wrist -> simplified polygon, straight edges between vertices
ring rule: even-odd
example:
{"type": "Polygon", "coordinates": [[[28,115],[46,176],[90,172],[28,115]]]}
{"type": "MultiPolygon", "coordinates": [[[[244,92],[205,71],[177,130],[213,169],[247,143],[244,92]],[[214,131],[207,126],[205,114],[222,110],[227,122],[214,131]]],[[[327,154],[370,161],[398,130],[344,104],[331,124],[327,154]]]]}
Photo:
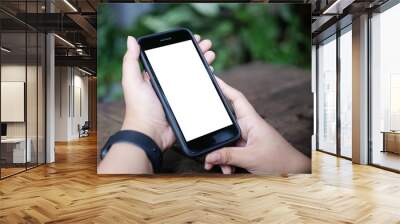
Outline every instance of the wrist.
{"type": "Polygon", "coordinates": [[[162,140],[161,135],[158,134],[157,130],[153,129],[150,125],[143,124],[143,122],[139,122],[135,120],[127,119],[125,119],[122,125],[121,130],[132,130],[140,132],[146,135],[152,139],[158,146],[163,152],[165,148],[162,140]]]}
{"type": "Polygon", "coordinates": [[[113,145],[102,162],[99,168],[100,172],[98,173],[123,174],[150,174],[154,172],[151,162],[144,151],[137,146],[129,143],[124,142],[120,142],[113,145]],[[119,161],[119,163],[115,163],[114,161],[119,161]]]}

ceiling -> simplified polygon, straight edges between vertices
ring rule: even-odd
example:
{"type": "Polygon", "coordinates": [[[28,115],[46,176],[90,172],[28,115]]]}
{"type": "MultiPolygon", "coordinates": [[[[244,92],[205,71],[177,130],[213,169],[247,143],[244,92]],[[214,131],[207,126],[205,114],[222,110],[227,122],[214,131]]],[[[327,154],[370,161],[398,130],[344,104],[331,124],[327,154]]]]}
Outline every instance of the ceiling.
{"type": "MultiPolygon", "coordinates": [[[[102,2],[134,2],[129,0],[121,1],[77,0],[1,0],[0,5],[0,24],[2,32],[2,45],[12,49],[14,53],[7,55],[16,58],[21,57],[26,54],[25,49],[25,31],[53,32],[62,38],[55,38],[56,65],[80,66],[96,73],[96,51],[97,21],[96,8],[102,2]]],[[[312,12],[312,31],[313,41],[330,34],[328,32],[334,32],[333,26],[340,20],[349,15],[353,16],[372,8],[377,7],[388,0],[292,0],[291,3],[307,3],[311,4],[312,12]]],[[[36,46],[28,37],[28,59],[30,55],[36,52],[36,46]]],[[[290,2],[286,0],[271,0],[268,2],[290,2]]],[[[168,0],[164,0],[161,2],[168,2],[168,0]]]]}
{"type": "Polygon", "coordinates": [[[96,74],[96,44],[97,40],[96,25],[96,8],[101,0],[47,0],[47,5],[45,0],[34,1],[16,0],[1,0],[0,5],[0,23],[2,34],[2,45],[13,51],[6,53],[2,51],[2,55],[7,54],[7,60],[16,62],[23,60],[26,55],[27,59],[36,57],[36,51],[43,47],[40,43],[37,49],[36,33],[52,32],[56,34],[55,43],[56,65],[78,66],[91,72],[96,74]],[[24,32],[28,32],[26,39],[24,32]],[[30,31],[36,34],[29,34],[30,31]]]}
{"type": "Polygon", "coordinates": [[[336,31],[341,29],[350,24],[351,24],[353,18],[365,13],[372,11],[388,1],[389,0],[311,0],[307,2],[312,3],[312,33],[313,43],[315,44],[325,39],[335,33],[336,31]]]}

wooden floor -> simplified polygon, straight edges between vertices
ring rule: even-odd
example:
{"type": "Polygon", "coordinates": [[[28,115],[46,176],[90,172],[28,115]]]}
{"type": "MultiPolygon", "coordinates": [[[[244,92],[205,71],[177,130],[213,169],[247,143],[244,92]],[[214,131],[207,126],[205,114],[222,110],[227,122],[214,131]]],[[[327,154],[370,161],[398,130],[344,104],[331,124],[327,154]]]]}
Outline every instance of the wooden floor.
{"type": "Polygon", "coordinates": [[[369,166],[352,165],[349,161],[318,152],[313,152],[313,174],[284,177],[228,176],[153,177],[117,176],[97,176],[96,171],[96,137],[91,137],[66,144],[56,144],[56,163],[39,167],[0,181],[0,223],[37,223],[41,222],[60,223],[174,223],[247,223],[251,222],[268,223],[387,223],[400,223],[400,175],[369,166]]]}
{"type": "Polygon", "coordinates": [[[13,168],[15,167],[8,167],[6,168],[1,168],[1,176],[2,178],[5,177],[21,172],[27,169],[24,166],[23,168],[21,167],[13,168]]]}
{"type": "Polygon", "coordinates": [[[28,169],[32,169],[36,167],[37,165],[38,164],[31,163],[27,163],[27,167],[25,167],[25,164],[18,164],[18,167],[2,167],[1,170],[1,178],[5,178],[9,176],[14,175],[18,173],[26,171],[28,169]]]}

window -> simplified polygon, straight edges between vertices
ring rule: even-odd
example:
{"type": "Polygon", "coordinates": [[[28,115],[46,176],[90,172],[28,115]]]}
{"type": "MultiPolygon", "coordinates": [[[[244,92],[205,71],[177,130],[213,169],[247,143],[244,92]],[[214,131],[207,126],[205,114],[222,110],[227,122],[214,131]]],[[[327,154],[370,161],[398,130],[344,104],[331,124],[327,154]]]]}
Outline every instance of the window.
{"type": "Polygon", "coordinates": [[[376,165],[387,167],[393,169],[400,170],[400,65],[399,61],[400,43],[400,34],[397,27],[400,20],[400,3],[387,10],[378,14],[374,14],[371,20],[371,83],[370,114],[371,126],[370,135],[372,143],[371,154],[371,162],[376,165]]]}
{"type": "MultiPolygon", "coordinates": [[[[1,94],[0,101],[0,118],[2,137],[0,147],[0,179],[12,175],[34,167],[45,162],[45,60],[46,56],[45,49],[45,35],[34,28],[28,26],[5,13],[0,12],[0,16],[9,23],[0,23],[0,44],[1,48],[0,67],[0,90],[1,94]]],[[[22,13],[37,13],[41,10],[40,6],[44,4],[44,1],[35,1],[33,2],[19,2],[18,5],[22,13]]]]}
{"type": "Polygon", "coordinates": [[[352,37],[351,26],[349,26],[341,31],[340,42],[340,154],[345,157],[352,158],[352,37]]]}
{"type": "Polygon", "coordinates": [[[319,45],[318,52],[318,121],[318,149],[324,151],[332,153],[336,153],[336,75],[337,77],[336,68],[336,36],[334,35],[326,41],[319,45]]]}

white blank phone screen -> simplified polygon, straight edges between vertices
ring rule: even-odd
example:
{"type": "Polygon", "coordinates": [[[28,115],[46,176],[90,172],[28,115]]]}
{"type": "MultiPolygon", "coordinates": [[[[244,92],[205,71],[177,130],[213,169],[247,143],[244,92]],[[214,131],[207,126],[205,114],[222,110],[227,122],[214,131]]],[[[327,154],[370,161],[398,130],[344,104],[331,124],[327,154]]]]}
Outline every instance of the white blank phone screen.
{"type": "Polygon", "coordinates": [[[190,141],[197,138],[233,124],[232,122],[201,60],[192,41],[189,40],[144,51],[148,59],[165,95],[184,136],[186,141],[190,141]]]}

